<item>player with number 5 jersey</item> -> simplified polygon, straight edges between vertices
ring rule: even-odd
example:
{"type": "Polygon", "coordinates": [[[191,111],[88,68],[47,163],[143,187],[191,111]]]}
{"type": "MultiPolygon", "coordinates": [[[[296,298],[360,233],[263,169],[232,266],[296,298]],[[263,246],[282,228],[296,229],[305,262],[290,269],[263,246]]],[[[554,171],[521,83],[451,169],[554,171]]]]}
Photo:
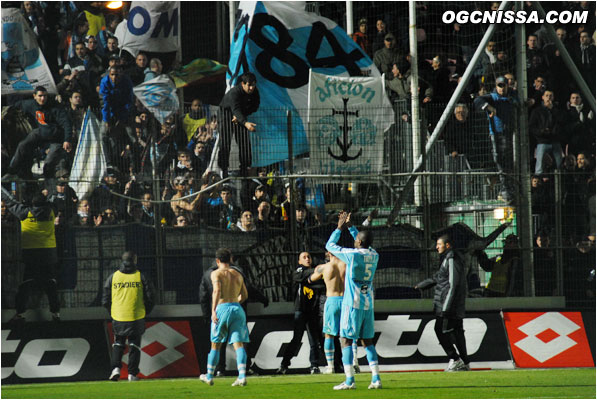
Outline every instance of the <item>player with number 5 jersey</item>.
{"type": "Polygon", "coordinates": [[[334,390],[355,389],[353,362],[352,341],[361,338],[365,349],[372,375],[372,380],[369,389],[378,389],[382,387],[380,378],[377,354],[373,344],[374,330],[374,306],[373,281],[380,255],[371,247],[373,238],[370,231],[359,232],[350,222],[350,215],[345,212],[340,212],[337,229],[332,233],[326,245],[327,250],[346,264],[345,286],[340,325],[340,337],[342,349],[342,359],[347,380],[338,385],[334,386],[334,390]],[[337,244],[342,232],[347,227],[354,240],[354,248],[343,248],[337,244]]]}

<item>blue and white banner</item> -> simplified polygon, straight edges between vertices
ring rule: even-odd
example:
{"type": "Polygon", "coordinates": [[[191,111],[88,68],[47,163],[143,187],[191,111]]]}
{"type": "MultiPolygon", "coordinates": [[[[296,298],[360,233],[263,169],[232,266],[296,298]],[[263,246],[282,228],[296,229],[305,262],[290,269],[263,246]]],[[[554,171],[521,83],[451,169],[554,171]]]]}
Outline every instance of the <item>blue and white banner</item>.
{"type": "Polygon", "coordinates": [[[179,107],[179,101],[174,83],[166,74],[161,74],[154,79],[144,82],[133,88],[134,94],[141,102],[156,118],[162,125],[169,116],[178,111],[179,107]]]}
{"type": "Polygon", "coordinates": [[[33,93],[34,88],[38,86],[44,86],[49,93],[56,94],[56,86],[43,54],[39,48],[36,37],[18,8],[1,8],[2,27],[1,60],[2,80],[1,91],[2,95],[17,93],[33,93]]]}
{"type": "Polygon", "coordinates": [[[257,123],[257,131],[251,135],[253,166],[262,166],[288,159],[287,124],[284,109],[292,111],[293,142],[294,156],[309,152],[306,132],[309,73],[310,69],[323,74],[338,76],[380,76],[372,61],[335,21],[304,11],[306,2],[240,2],[232,44],[227,77],[228,89],[238,83],[237,79],[245,72],[253,72],[257,78],[257,87],[261,97],[260,109],[249,117],[249,121],[257,123]]]}
{"type": "Polygon", "coordinates": [[[120,48],[129,52],[135,56],[141,51],[154,52],[170,52],[177,51],[180,45],[180,1],[133,1],[128,15],[128,19],[123,20],[118,26],[114,34],[118,39],[120,48]]]}
{"type": "Polygon", "coordinates": [[[339,175],[368,174],[381,174],[383,164],[384,132],[389,129],[394,121],[394,112],[385,92],[384,77],[342,77],[325,75],[312,72],[309,86],[308,121],[308,134],[310,149],[310,172],[314,174],[339,175]]]}
{"type": "Polygon", "coordinates": [[[100,136],[100,128],[99,121],[92,111],[88,109],[85,115],[78,141],[70,176],[70,181],[69,185],[73,188],[79,199],[87,199],[103,176],[106,170],[106,159],[103,151],[102,142],[100,136]]]}

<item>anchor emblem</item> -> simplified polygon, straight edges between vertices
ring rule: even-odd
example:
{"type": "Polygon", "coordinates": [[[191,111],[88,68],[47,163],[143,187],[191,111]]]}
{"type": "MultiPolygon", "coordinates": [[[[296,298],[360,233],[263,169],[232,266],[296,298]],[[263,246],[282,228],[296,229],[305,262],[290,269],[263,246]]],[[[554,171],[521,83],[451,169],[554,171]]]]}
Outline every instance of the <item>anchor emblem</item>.
{"type": "Polygon", "coordinates": [[[341,156],[336,156],[332,151],[330,147],[328,147],[328,154],[333,158],[345,162],[358,158],[362,153],[362,147],[359,151],[355,156],[349,156],[348,153],[349,148],[352,146],[352,140],[349,141],[348,132],[353,128],[348,126],[348,116],[351,115],[358,117],[359,110],[350,113],[347,109],[348,98],[342,98],[344,105],[344,110],[342,111],[332,110],[332,116],[339,114],[342,114],[344,117],[344,124],[342,128],[343,132],[343,143],[338,136],[336,139],[336,141],[342,152],[341,156]]]}

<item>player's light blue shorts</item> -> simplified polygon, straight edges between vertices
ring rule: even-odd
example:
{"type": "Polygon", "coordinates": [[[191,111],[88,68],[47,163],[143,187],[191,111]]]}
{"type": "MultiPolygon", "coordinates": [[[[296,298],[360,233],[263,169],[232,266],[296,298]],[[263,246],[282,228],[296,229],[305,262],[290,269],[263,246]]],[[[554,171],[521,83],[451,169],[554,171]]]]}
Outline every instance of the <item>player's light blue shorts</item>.
{"type": "Polygon", "coordinates": [[[246,320],[245,312],[239,303],[224,303],[217,306],[216,313],[219,322],[216,325],[212,320],[211,327],[211,342],[216,343],[225,343],[228,339],[228,344],[243,342],[248,344],[249,340],[249,335],[246,320]]]}
{"type": "Polygon", "coordinates": [[[323,327],[323,332],[330,335],[337,336],[339,335],[340,327],[340,321],[342,308],[342,304],[343,296],[331,296],[326,299],[324,310],[323,327]]]}
{"type": "Polygon", "coordinates": [[[373,309],[365,310],[357,309],[343,305],[342,310],[340,326],[340,336],[346,338],[354,340],[360,339],[369,339],[373,338],[375,333],[374,328],[374,313],[373,309]]]}

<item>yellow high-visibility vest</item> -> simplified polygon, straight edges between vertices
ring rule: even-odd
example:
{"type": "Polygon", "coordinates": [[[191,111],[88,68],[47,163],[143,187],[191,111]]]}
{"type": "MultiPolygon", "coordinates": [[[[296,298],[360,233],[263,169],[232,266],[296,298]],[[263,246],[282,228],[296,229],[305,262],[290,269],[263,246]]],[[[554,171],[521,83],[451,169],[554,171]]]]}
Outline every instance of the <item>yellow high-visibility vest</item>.
{"type": "Polygon", "coordinates": [[[111,315],[114,320],[119,321],[135,321],[144,318],[146,313],[143,298],[143,285],[140,271],[130,274],[126,274],[119,271],[114,273],[112,280],[112,296],[111,315]]]}

